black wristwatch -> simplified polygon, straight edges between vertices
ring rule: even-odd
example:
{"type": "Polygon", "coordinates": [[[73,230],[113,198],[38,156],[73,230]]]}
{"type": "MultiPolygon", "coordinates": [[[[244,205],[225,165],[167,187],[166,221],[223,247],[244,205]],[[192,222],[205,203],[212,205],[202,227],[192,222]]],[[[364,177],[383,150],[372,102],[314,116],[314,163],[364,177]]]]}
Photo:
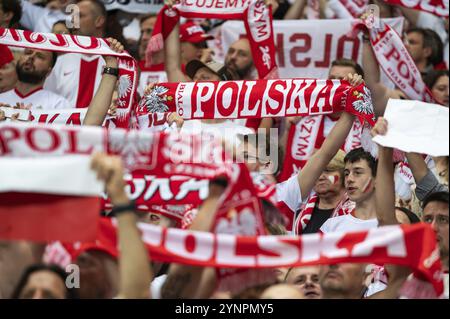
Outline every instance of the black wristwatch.
{"type": "Polygon", "coordinates": [[[104,67],[103,72],[103,74],[107,74],[112,75],[118,77],[119,75],[119,69],[117,68],[108,67],[104,67]]]}
{"type": "Polygon", "coordinates": [[[121,214],[121,213],[130,212],[136,213],[136,206],[135,201],[131,201],[127,204],[114,206],[113,208],[108,215],[111,216],[117,216],[121,214]]]}

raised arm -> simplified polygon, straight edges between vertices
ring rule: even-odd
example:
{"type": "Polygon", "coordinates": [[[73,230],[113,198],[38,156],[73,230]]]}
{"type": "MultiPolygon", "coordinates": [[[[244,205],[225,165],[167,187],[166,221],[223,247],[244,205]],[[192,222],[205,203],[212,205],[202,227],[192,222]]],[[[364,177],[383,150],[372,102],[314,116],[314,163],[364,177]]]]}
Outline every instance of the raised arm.
{"type": "MultiPolygon", "coordinates": [[[[118,213],[117,217],[118,225],[118,239],[120,251],[119,261],[120,283],[119,298],[135,299],[140,298],[150,298],[150,286],[153,276],[150,265],[148,253],[142,240],[140,232],[137,227],[137,218],[132,208],[118,213]]],[[[98,178],[105,181],[106,190],[115,208],[130,206],[130,201],[125,192],[125,183],[123,179],[124,173],[121,158],[98,153],[93,156],[92,163],[92,169],[97,172],[98,178]]]]}
{"type": "MultiPolygon", "coordinates": [[[[83,122],[83,125],[101,126],[104,121],[111,103],[113,94],[116,87],[116,83],[118,79],[115,75],[107,74],[103,74],[99,87],[88,108],[86,116],[83,122]]],[[[118,69],[118,59],[112,55],[104,57],[106,64],[105,66],[114,69],[118,69]]],[[[119,53],[123,52],[124,48],[121,43],[114,39],[109,38],[110,48],[114,51],[119,53]]]]}
{"type": "Polygon", "coordinates": [[[170,34],[166,39],[164,44],[165,56],[165,67],[167,74],[169,82],[182,82],[189,81],[188,77],[182,72],[181,65],[181,46],[179,38],[179,23],[178,22],[170,34]]]}
{"type": "MultiPolygon", "coordinates": [[[[378,160],[376,184],[381,187],[376,187],[376,208],[377,218],[380,226],[398,224],[395,214],[395,194],[394,171],[394,165],[392,160],[393,156],[393,149],[378,145],[378,160]]],[[[372,136],[381,135],[385,135],[387,131],[387,122],[384,118],[380,117],[372,130],[372,136]]]]}
{"type": "Polygon", "coordinates": [[[328,164],[336,154],[344,142],[350,131],[353,125],[354,120],[354,116],[348,113],[343,112],[340,118],[321,147],[308,161],[302,170],[300,170],[297,177],[300,187],[302,200],[308,196],[313,188],[316,181],[320,176],[328,164]]]}
{"type": "MultiPolygon", "coordinates": [[[[162,287],[161,296],[165,299],[174,299],[209,298],[215,287],[215,273],[211,269],[203,267],[183,265],[181,264],[171,264],[166,281],[162,287]]],[[[218,208],[220,197],[224,190],[222,186],[215,184],[210,184],[208,197],[203,203],[189,230],[202,231],[210,231],[214,220],[215,214],[218,208]]]]}
{"type": "Polygon", "coordinates": [[[307,2],[306,0],[296,0],[291,6],[284,17],[285,20],[289,20],[302,19],[307,2]]]}
{"type": "Polygon", "coordinates": [[[389,90],[385,85],[381,83],[380,76],[380,70],[379,65],[374,54],[369,40],[368,39],[368,34],[364,32],[363,39],[363,66],[367,87],[371,90],[375,114],[379,116],[383,115],[389,98],[389,90]]]}

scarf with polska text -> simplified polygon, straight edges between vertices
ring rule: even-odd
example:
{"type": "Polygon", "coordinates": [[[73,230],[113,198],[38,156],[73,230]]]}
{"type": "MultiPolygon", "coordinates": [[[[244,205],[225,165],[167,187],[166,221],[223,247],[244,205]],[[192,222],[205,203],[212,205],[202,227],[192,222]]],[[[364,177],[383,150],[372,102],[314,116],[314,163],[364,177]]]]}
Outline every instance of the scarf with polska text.
{"type": "MultiPolygon", "coordinates": [[[[282,182],[298,172],[307,162],[314,152],[316,150],[320,148],[325,140],[325,126],[326,116],[308,116],[303,118],[296,124],[291,126],[289,129],[286,147],[286,152],[283,163],[284,163],[283,167],[278,178],[278,182],[282,182]]],[[[361,134],[363,126],[359,121],[354,121],[353,127],[341,148],[346,153],[361,146],[361,134]]]]}
{"type": "Polygon", "coordinates": [[[170,34],[179,21],[180,16],[190,18],[223,19],[221,20],[236,19],[243,20],[247,33],[247,37],[250,43],[254,63],[260,79],[269,79],[278,78],[278,74],[275,57],[276,53],[275,49],[271,7],[267,7],[263,0],[238,0],[222,2],[204,1],[202,2],[198,1],[190,3],[186,1],[176,4],[171,9],[167,6],[163,7],[159,13],[153,32],[146,51],[146,64],[151,65],[152,54],[163,49],[164,41],[170,34]]]}
{"type": "Polygon", "coordinates": [[[449,17],[449,0],[417,0],[413,1],[409,0],[383,0],[387,3],[393,5],[398,5],[403,7],[421,11],[428,12],[441,17],[449,17]]]}
{"type": "Polygon", "coordinates": [[[195,82],[163,83],[159,84],[147,95],[143,97],[137,106],[136,117],[148,117],[149,113],[177,112],[179,116],[185,119],[234,119],[318,115],[330,114],[344,111],[353,114],[372,125],[374,124],[374,114],[370,91],[362,84],[353,88],[347,81],[339,80],[293,79],[278,80],[229,81],[215,82],[195,82]]]}
{"type": "MultiPolygon", "coordinates": [[[[168,228],[163,228],[147,224],[138,224],[151,259],[155,261],[184,264],[193,266],[223,268],[246,268],[250,270],[273,268],[285,268],[327,264],[346,263],[394,264],[409,267],[414,270],[415,276],[432,284],[434,288],[436,297],[443,293],[442,268],[434,233],[430,226],[423,223],[410,225],[396,225],[379,227],[367,231],[330,233],[322,234],[311,234],[299,236],[238,236],[226,234],[215,234],[168,228]],[[417,247],[423,248],[418,251],[417,247]]],[[[111,219],[102,218],[98,233],[98,242],[117,251],[116,224],[111,219]]]]}
{"type": "Polygon", "coordinates": [[[119,53],[114,52],[109,48],[109,44],[105,39],[82,36],[61,34],[31,32],[22,30],[0,28],[0,43],[8,46],[43,50],[66,53],[73,53],[108,56],[114,56],[118,58],[119,71],[118,88],[117,116],[110,121],[117,127],[125,128],[129,127],[130,116],[136,95],[137,83],[137,63],[127,52],[119,53]]]}
{"type": "Polygon", "coordinates": [[[369,21],[367,18],[364,22],[360,20],[353,25],[352,36],[356,36],[359,31],[365,29],[369,30],[371,45],[378,63],[389,78],[409,99],[432,103],[436,104],[431,92],[422,79],[420,72],[412,58],[408,52],[400,36],[387,24],[379,19],[379,28],[371,27],[368,26],[369,21]]]}

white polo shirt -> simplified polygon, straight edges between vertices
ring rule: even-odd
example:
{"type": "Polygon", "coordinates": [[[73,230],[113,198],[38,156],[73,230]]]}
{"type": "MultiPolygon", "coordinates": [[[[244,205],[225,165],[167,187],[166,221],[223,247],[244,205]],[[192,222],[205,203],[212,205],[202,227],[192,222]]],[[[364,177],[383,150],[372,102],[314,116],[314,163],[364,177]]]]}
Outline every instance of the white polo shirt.
{"type": "Polygon", "coordinates": [[[47,90],[45,90],[41,87],[33,91],[26,95],[23,95],[15,89],[15,88],[6,92],[0,94],[0,102],[8,104],[15,107],[16,103],[24,103],[26,106],[31,105],[31,109],[51,110],[54,109],[65,109],[72,108],[68,100],[59,95],[47,90]]]}

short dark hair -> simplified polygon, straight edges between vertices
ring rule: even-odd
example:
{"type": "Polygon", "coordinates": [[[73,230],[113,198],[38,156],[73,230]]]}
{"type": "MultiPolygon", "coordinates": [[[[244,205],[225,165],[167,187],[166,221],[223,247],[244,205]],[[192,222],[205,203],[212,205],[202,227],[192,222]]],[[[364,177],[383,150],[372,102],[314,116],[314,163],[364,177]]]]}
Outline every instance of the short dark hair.
{"type": "Polygon", "coordinates": [[[77,2],[87,1],[93,3],[93,4],[97,9],[100,13],[100,15],[105,17],[105,19],[108,15],[104,2],[101,0],[80,0],[77,2]]]}
{"type": "Polygon", "coordinates": [[[449,77],[449,70],[431,70],[431,71],[427,73],[428,74],[424,77],[424,81],[428,88],[431,90],[436,83],[440,77],[445,76],[449,77]]]}
{"type": "Polygon", "coordinates": [[[353,163],[357,162],[361,160],[365,160],[370,168],[372,173],[372,176],[375,177],[377,172],[377,162],[375,158],[368,152],[366,152],[362,147],[351,150],[346,156],[345,155],[344,162],[345,164],[349,163],[353,163]]]}
{"type": "MultiPolygon", "coordinates": [[[[48,271],[53,273],[59,277],[65,284],[68,275],[60,266],[53,264],[33,264],[25,269],[20,279],[11,296],[12,299],[17,299],[19,298],[31,275],[36,272],[41,271],[48,271]]],[[[75,289],[69,289],[66,285],[66,299],[78,299],[78,294],[75,289]]]]}
{"type": "Polygon", "coordinates": [[[395,209],[398,210],[402,211],[408,218],[411,224],[420,223],[420,219],[419,218],[415,213],[408,209],[404,207],[396,206],[395,209]]]}
{"type": "Polygon", "coordinates": [[[356,73],[364,78],[364,71],[362,67],[356,62],[350,59],[342,58],[340,59],[334,60],[331,65],[331,67],[337,66],[350,67],[354,68],[354,69],[356,73]]]}
{"type": "Polygon", "coordinates": [[[141,25],[142,23],[148,19],[155,17],[157,17],[157,15],[155,14],[147,14],[143,16],[139,19],[139,24],[141,25]]]}
{"type": "Polygon", "coordinates": [[[429,203],[434,202],[439,202],[449,205],[449,195],[450,195],[448,191],[438,191],[440,192],[435,192],[430,194],[426,196],[422,203],[422,209],[426,209],[425,208],[429,203]]]}
{"type": "Polygon", "coordinates": [[[21,4],[19,0],[1,0],[0,2],[0,6],[1,6],[3,11],[6,12],[12,12],[13,16],[10,22],[9,27],[13,26],[20,21],[22,14],[22,9],[21,4]]]}
{"type": "Polygon", "coordinates": [[[428,63],[435,65],[440,64],[443,60],[443,56],[444,46],[442,41],[438,34],[434,30],[416,27],[410,29],[405,33],[418,33],[422,35],[423,43],[423,48],[432,48],[432,53],[427,59],[428,63]]]}

